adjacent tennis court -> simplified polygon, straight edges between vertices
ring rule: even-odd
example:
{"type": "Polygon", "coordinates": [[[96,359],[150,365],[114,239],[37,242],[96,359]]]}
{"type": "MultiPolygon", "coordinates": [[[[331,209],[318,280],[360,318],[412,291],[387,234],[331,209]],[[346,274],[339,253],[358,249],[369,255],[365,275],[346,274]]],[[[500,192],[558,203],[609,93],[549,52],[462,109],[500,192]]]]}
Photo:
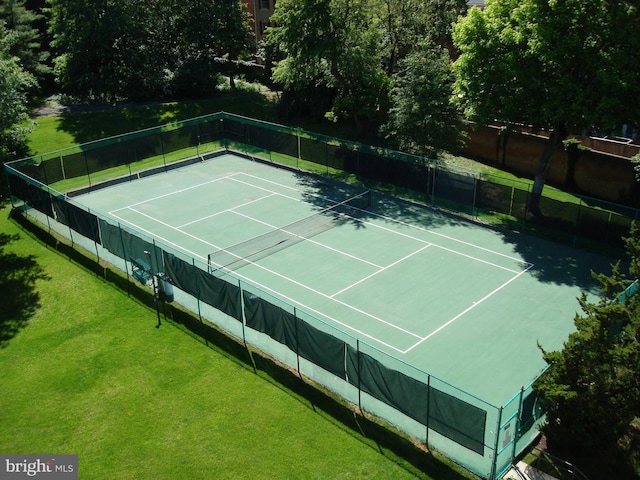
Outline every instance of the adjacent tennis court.
{"type": "Polygon", "coordinates": [[[271,293],[366,343],[488,401],[499,404],[538,375],[544,365],[536,342],[548,349],[559,348],[572,328],[580,290],[592,288],[590,269],[606,271],[607,260],[519,234],[493,230],[447,214],[353,186],[276,167],[229,153],[203,162],[177,168],[169,172],[105,188],[74,198],[80,203],[203,261],[219,276],[228,273],[271,293]]]}

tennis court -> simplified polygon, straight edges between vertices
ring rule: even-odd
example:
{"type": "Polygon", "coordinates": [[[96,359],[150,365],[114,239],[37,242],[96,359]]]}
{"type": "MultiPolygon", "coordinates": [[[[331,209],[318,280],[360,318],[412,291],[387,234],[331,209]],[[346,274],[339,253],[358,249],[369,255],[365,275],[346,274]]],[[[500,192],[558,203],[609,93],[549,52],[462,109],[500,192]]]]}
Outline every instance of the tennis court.
{"type": "Polygon", "coordinates": [[[559,348],[572,328],[580,290],[592,288],[589,270],[606,271],[608,260],[523,235],[494,230],[447,214],[353,186],[269,165],[229,153],[206,161],[102,189],[74,198],[78,202],[207,263],[217,275],[230,274],[294,305],[356,338],[498,406],[539,374],[544,365],[537,341],[547,349],[559,348]]]}

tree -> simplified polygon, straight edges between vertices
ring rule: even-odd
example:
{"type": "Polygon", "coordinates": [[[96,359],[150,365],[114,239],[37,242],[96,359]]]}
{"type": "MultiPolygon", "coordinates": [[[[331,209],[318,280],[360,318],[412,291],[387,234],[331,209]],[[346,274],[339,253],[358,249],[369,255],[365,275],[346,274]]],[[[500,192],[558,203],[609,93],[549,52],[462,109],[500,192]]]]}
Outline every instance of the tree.
{"type": "Polygon", "coordinates": [[[78,97],[110,102],[116,101],[119,97],[126,96],[126,85],[132,70],[129,61],[140,57],[131,49],[138,47],[128,40],[134,37],[136,32],[145,31],[144,27],[133,22],[141,17],[136,11],[126,10],[136,2],[120,2],[113,0],[49,0],[50,8],[50,31],[53,36],[52,44],[59,54],[54,60],[54,71],[64,92],[78,97]]]}
{"type": "Polygon", "coordinates": [[[548,421],[543,430],[547,435],[550,443],[568,450],[594,456],[603,450],[608,455],[618,454],[620,458],[610,457],[611,462],[624,461],[640,475],[640,297],[637,280],[640,276],[640,236],[638,228],[634,226],[625,245],[630,258],[628,276],[624,274],[620,262],[614,265],[612,275],[594,274],[602,293],[598,303],[591,303],[584,292],[578,300],[583,313],[575,316],[576,332],[570,334],[561,351],[542,351],[549,368],[534,385],[547,412],[548,421]]]}
{"type": "Polygon", "coordinates": [[[183,2],[160,0],[48,0],[50,5],[51,30],[58,55],[55,60],[55,72],[64,91],[81,98],[102,101],[113,101],[126,98],[136,100],[176,95],[195,96],[211,92],[217,86],[217,73],[222,69],[216,59],[224,55],[234,59],[246,50],[249,39],[248,17],[238,0],[188,0],[183,2]]]}
{"type": "Polygon", "coordinates": [[[273,72],[273,80],[287,88],[302,90],[308,87],[328,87],[336,92],[327,117],[334,120],[345,118],[353,119],[359,131],[364,131],[367,121],[378,118],[385,113],[389,85],[387,76],[382,68],[379,36],[368,0],[279,0],[272,20],[278,26],[269,30],[268,43],[278,47],[286,58],[276,62],[273,72]]]}
{"type": "Polygon", "coordinates": [[[394,74],[398,61],[406,57],[409,53],[424,37],[426,32],[428,3],[423,0],[379,0],[374,10],[377,18],[377,23],[381,32],[381,46],[384,53],[384,61],[388,75],[394,74]]]}
{"type": "MultiPolygon", "coordinates": [[[[178,73],[180,84],[179,90],[183,95],[196,96],[211,93],[217,86],[216,76],[223,70],[234,70],[223,66],[249,52],[252,32],[248,13],[238,0],[191,0],[184,3],[176,14],[176,34],[178,39],[179,67],[178,73]]],[[[230,84],[234,88],[233,74],[230,74],[230,84]]]]}
{"type": "Polygon", "coordinates": [[[461,147],[464,129],[462,119],[451,100],[454,77],[451,71],[448,52],[445,48],[424,42],[399,63],[400,71],[394,75],[391,93],[391,107],[389,111],[389,121],[381,128],[384,134],[395,141],[400,149],[413,153],[436,158],[441,150],[454,151],[461,147]]]}
{"type": "Polygon", "coordinates": [[[432,42],[448,49],[452,53],[453,49],[452,34],[453,30],[453,26],[460,16],[466,14],[468,7],[467,0],[430,0],[425,3],[427,20],[427,38],[432,42]]]}
{"type": "Polygon", "coordinates": [[[9,54],[14,57],[18,58],[22,68],[39,80],[43,79],[49,74],[50,69],[46,62],[49,56],[49,52],[42,48],[41,34],[34,25],[42,20],[43,16],[26,8],[24,0],[1,0],[0,5],[0,20],[4,21],[7,29],[12,32],[9,54]]]}
{"type": "Polygon", "coordinates": [[[4,22],[0,21],[0,103],[1,107],[0,112],[0,161],[4,162],[25,155],[27,150],[26,143],[26,135],[33,126],[29,121],[27,92],[36,85],[35,78],[21,67],[18,59],[10,54],[11,47],[14,41],[12,32],[7,31],[4,22]]]}
{"type": "Polygon", "coordinates": [[[457,99],[469,118],[485,125],[496,120],[510,124],[522,124],[549,131],[549,140],[540,157],[529,207],[533,213],[539,213],[539,201],[546,178],[550,170],[555,149],[570,134],[594,126],[609,126],[624,118],[637,118],[639,81],[637,68],[640,51],[640,20],[637,3],[628,0],[493,0],[482,10],[474,8],[454,26],[453,40],[460,54],[454,65],[457,99]]]}

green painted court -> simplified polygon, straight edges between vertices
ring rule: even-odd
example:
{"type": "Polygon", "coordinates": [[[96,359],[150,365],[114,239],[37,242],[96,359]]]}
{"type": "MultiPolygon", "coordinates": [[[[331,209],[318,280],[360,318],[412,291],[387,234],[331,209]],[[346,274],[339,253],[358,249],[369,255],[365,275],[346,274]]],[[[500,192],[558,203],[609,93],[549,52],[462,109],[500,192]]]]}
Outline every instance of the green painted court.
{"type": "Polygon", "coordinates": [[[593,288],[590,271],[608,271],[609,260],[514,232],[496,230],[443,212],[374,192],[365,194],[367,205],[361,203],[363,189],[227,153],[206,161],[179,167],[164,173],[110,186],[73,198],[77,202],[131,229],[141,232],[206,264],[218,275],[231,275],[373,347],[495,405],[501,405],[535,378],[545,366],[537,342],[547,349],[557,349],[572,330],[580,290],[593,288]]]}

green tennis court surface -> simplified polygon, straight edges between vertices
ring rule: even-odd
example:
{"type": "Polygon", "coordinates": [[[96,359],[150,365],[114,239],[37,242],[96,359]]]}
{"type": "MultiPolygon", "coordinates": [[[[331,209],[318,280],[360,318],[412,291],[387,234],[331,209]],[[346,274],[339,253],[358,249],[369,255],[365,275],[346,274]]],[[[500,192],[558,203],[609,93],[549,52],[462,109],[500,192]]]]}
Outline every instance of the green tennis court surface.
{"type": "Polygon", "coordinates": [[[450,215],[371,192],[369,206],[362,206],[360,199],[332,209],[364,190],[227,154],[162,174],[105,188],[76,198],[78,202],[149,235],[211,265],[220,274],[223,270],[321,319],[358,339],[492,403],[500,404],[536,377],[544,366],[537,341],[547,349],[558,349],[572,328],[580,290],[593,288],[589,270],[608,271],[609,260],[512,232],[496,231],[450,215]],[[263,238],[274,239],[275,245],[264,243],[263,238]]]}

